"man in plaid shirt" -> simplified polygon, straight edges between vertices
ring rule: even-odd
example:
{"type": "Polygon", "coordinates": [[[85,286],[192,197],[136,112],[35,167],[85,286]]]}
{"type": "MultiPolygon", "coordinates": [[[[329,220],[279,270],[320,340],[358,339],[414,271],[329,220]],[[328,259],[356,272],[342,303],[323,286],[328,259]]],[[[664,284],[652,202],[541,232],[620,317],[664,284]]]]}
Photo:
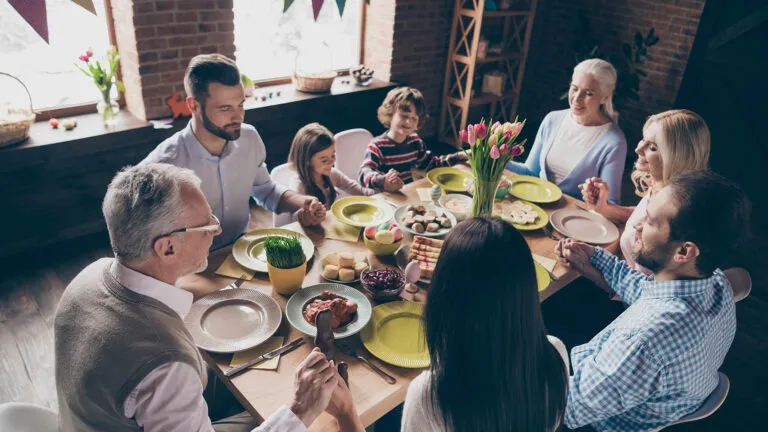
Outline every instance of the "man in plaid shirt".
{"type": "Polygon", "coordinates": [[[749,224],[750,204],[744,193],[733,183],[713,173],[701,172],[682,175],[652,197],[645,217],[638,226],[638,240],[633,246],[638,263],[653,271],[653,276],[645,276],[606,251],[571,239],[561,241],[556,248],[559,256],[581,272],[596,268],[629,308],[588,343],[571,349],[573,375],[570,379],[565,424],[571,429],[589,425],[600,431],[645,431],[664,426],[696,410],[718,384],[718,371],[733,340],[736,329],[735,309],[730,284],[719,268],[739,245],[749,224]]]}

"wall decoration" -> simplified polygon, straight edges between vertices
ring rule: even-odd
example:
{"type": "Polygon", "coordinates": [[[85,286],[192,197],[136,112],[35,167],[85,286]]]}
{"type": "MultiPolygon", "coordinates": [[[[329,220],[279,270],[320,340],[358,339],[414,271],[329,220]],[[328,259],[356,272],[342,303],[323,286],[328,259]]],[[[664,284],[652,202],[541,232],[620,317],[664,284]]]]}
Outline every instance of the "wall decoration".
{"type": "Polygon", "coordinates": [[[185,98],[181,97],[180,93],[176,91],[173,95],[166,100],[167,105],[171,108],[173,115],[174,120],[181,116],[186,117],[191,116],[191,112],[185,98]]]}

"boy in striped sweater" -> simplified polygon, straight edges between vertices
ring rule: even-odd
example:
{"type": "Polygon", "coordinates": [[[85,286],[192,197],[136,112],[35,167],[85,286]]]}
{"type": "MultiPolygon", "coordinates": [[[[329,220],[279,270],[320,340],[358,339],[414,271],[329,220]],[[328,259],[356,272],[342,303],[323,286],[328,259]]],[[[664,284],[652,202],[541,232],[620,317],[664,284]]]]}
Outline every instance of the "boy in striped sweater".
{"type": "Polygon", "coordinates": [[[419,90],[408,87],[400,87],[390,91],[382,104],[378,109],[378,119],[384,126],[390,128],[387,132],[373,139],[366,151],[362,165],[359,171],[359,181],[363,186],[380,191],[394,192],[401,189],[403,185],[413,181],[411,169],[428,170],[436,167],[449,166],[466,161],[467,157],[462,151],[446,156],[432,156],[416,132],[426,121],[426,109],[423,96],[419,90]]]}

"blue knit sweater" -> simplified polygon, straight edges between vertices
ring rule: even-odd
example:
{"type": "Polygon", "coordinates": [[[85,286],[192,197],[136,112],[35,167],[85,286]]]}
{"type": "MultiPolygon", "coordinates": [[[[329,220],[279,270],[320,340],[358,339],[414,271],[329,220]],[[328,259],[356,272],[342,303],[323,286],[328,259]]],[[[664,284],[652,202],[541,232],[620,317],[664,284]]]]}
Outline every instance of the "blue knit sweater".
{"type": "MultiPolygon", "coordinates": [[[[613,124],[592,146],[558,186],[565,193],[579,199],[583,198],[578,186],[591,177],[599,177],[606,181],[610,187],[609,201],[616,204],[620,202],[622,180],[627,150],[626,138],[618,125],[613,124]]],[[[561,123],[570,112],[566,110],[554,111],[546,115],[539,129],[527,160],[523,163],[513,161],[508,164],[507,168],[515,173],[539,177],[547,180],[546,166],[545,162],[547,155],[553,144],[556,133],[561,123]]]]}

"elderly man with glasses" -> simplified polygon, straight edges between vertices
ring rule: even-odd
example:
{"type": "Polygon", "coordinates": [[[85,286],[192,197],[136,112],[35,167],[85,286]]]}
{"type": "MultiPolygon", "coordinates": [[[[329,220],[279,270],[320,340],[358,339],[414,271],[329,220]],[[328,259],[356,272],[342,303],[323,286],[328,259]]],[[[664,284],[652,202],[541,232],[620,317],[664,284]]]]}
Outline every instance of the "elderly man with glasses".
{"type": "MultiPolygon", "coordinates": [[[[221,228],[200,188],[200,179],[190,170],[166,164],[148,164],[127,169],[117,174],[109,186],[103,202],[103,210],[115,258],[104,258],[88,266],[67,287],[57,308],[54,325],[57,387],[60,431],[252,431],[256,422],[246,413],[211,424],[203,394],[207,381],[207,369],[183,321],[193,302],[192,294],[174,285],[180,277],[206,269],[208,252],[215,236],[221,233],[221,228]]],[[[348,388],[340,383],[334,365],[316,349],[297,367],[294,397],[261,425],[258,431],[303,431],[326,408],[344,424],[357,416],[348,388]]]]}

